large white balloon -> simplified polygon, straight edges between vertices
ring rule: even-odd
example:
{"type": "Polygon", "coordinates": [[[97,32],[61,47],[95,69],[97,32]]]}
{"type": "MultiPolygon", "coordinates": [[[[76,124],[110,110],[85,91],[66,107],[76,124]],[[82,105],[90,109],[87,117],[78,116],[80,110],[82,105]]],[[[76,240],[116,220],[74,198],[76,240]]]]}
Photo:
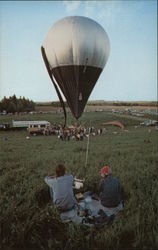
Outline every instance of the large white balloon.
{"type": "Polygon", "coordinates": [[[66,113],[63,100],[57,87],[62,91],[73,114],[77,119],[81,116],[88,99],[107,61],[109,54],[109,39],[107,34],[100,24],[89,18],[78,16],[71,16],[62,19],[55,23],[48,32],[42,46],[42,54],[48,71],[64,109],[64,113],[66,113]],[[55,83],[56,79],[57,86],[55,83]]]}

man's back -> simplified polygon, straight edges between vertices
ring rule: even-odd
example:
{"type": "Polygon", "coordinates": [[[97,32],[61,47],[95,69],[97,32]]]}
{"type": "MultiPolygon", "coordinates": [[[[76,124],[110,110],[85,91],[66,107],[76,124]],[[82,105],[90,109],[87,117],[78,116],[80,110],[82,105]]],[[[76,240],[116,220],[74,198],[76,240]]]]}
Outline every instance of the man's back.
{"type": "Polygon", "coordinates": [[[115,178],[110,175],[106,176],[108,177],[103,178],[100,182],[100,184],[99,189],[101,202],[103,206],[108,207],[115,207],[121,202],[120,195],[120,184],[119,180],[115,178]]]}
{"type": "Polygon", "coordinates": [[[73,181],[73,176],[71,175],[66,175],[55,178],[45,177],[45,181],[53,191],[53,201],[55,205],[59,208],[63,210],[68,210],[72,208],[75,205],[76,201],[73,192],[73,187],[72,189],[73,181]]]}

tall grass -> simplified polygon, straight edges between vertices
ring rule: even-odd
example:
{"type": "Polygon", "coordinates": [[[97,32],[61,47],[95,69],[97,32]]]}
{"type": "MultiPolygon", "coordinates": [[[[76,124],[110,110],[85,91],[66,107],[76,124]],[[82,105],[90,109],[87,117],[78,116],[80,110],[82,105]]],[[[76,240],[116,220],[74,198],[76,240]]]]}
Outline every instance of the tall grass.
{"type": "MultiPolygon", "coordinates": [[[[122,117],[126,127],[126,131],[113,127],[108,127],[108,130],[101,136],[91,136],[89,141],[88,160],[86,168],[85,166],[87,143],[87,139],[77,142],[72,140],[64,142],[59,140],[56,136],[33,136],[28,140],[26,139],[27,131],[20,131],[0,132],[0,158],[1,198],[0,202],[1,210],[1,242],[4,249],[63,249],[139,249],[156,249],[158,244],[157,209],[158,200],[157,193],[157,167],[158,163],[157,146],[157,132],[153,127],[150,134],[147,127],[134,127],[139,124],[137,120],[129,120],[122,117]],[[41,189],[48,190],[44,182],[44,177],[54,173],[55,167],[59,161],[64,161],[67,167],[67,171],[80,178],[86,178],[84,190],[96,190],[100,176],[100,168],[107,162],[111,164],[113,175],[120,179],[122,190],[122,197],[124,204],[124,209],[120,217],[116,218],[112,225],[103,227],[103,229],[97,230],[93,228],[85,228],[72,223],[66,224],[61,223],[58,210],[52,206],[50,201],[45,200],[43,196],[43,201],[37,199],[36,195],[41,189]]],[[[104,121],[117,118],[112,114],[94,113],[88,113],[83,115],[80,123],[100,127],[104,121]]],[[[56,115],[47,115],[39,118],[53,122],[56,118],[56,115]]],[[[69,115],[69,123],[71,124],[73,120],[69,115]]],[[[58,123],[62,121],[62,116],[58,119],[58,123]]]]}

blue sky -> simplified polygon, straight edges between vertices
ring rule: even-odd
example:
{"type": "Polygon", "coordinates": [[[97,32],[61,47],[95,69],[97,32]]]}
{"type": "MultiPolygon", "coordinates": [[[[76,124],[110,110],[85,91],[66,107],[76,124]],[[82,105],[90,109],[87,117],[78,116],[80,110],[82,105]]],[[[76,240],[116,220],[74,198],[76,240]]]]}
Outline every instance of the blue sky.
{"type": "Polygon", "coordinates": [[[109,59],[90,97],[90,100],[141,101],[152,101],[157,100],[157,2],[153,0],[142,0],[128,1],[111,0],[107,1],[0,1],[0,96],[0,100],[5,96],[9,96],[16,94],[17,97],[24,96],[35,101],[51,101],[58,100],[55,90],[48,75],[41,55],[40,48],[47,33],[51,26],[58,20],[66,16],[80,15],[89,17],[101,24],[108,34],[110,41],[110,54],[109,59]]]}

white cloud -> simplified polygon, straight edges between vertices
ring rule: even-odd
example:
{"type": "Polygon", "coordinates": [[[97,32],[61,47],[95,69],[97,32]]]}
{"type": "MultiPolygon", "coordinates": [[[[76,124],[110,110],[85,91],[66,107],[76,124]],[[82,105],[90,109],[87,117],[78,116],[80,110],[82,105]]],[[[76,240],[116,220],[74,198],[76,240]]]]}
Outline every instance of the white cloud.
{"type": "Polygon", "coordinates": [[[106,23],[106,26],[111,26],[114,21],[115,16],[120,10],[119,2],[111,1],[84,1],[84,12],[85,16],[92,18],[93,18],[97,21],[101,22],[102,23],[106,23]]]}
{"type": "Polygon", "coordinates": [[[66,12],[68,13],[72,12],[76,10],[80,7],[81,1],[63,1],[63,3],[66,8],[66,12]]]}
{"type": "Polygon", "coordinates": [[[85,14],[87,17],[91,17],[94,13],[96,9],[96,6],[97,8],[100,4],[100,2],[98,1],[86,1],[84,2],[85,6],[85,14]]]}

